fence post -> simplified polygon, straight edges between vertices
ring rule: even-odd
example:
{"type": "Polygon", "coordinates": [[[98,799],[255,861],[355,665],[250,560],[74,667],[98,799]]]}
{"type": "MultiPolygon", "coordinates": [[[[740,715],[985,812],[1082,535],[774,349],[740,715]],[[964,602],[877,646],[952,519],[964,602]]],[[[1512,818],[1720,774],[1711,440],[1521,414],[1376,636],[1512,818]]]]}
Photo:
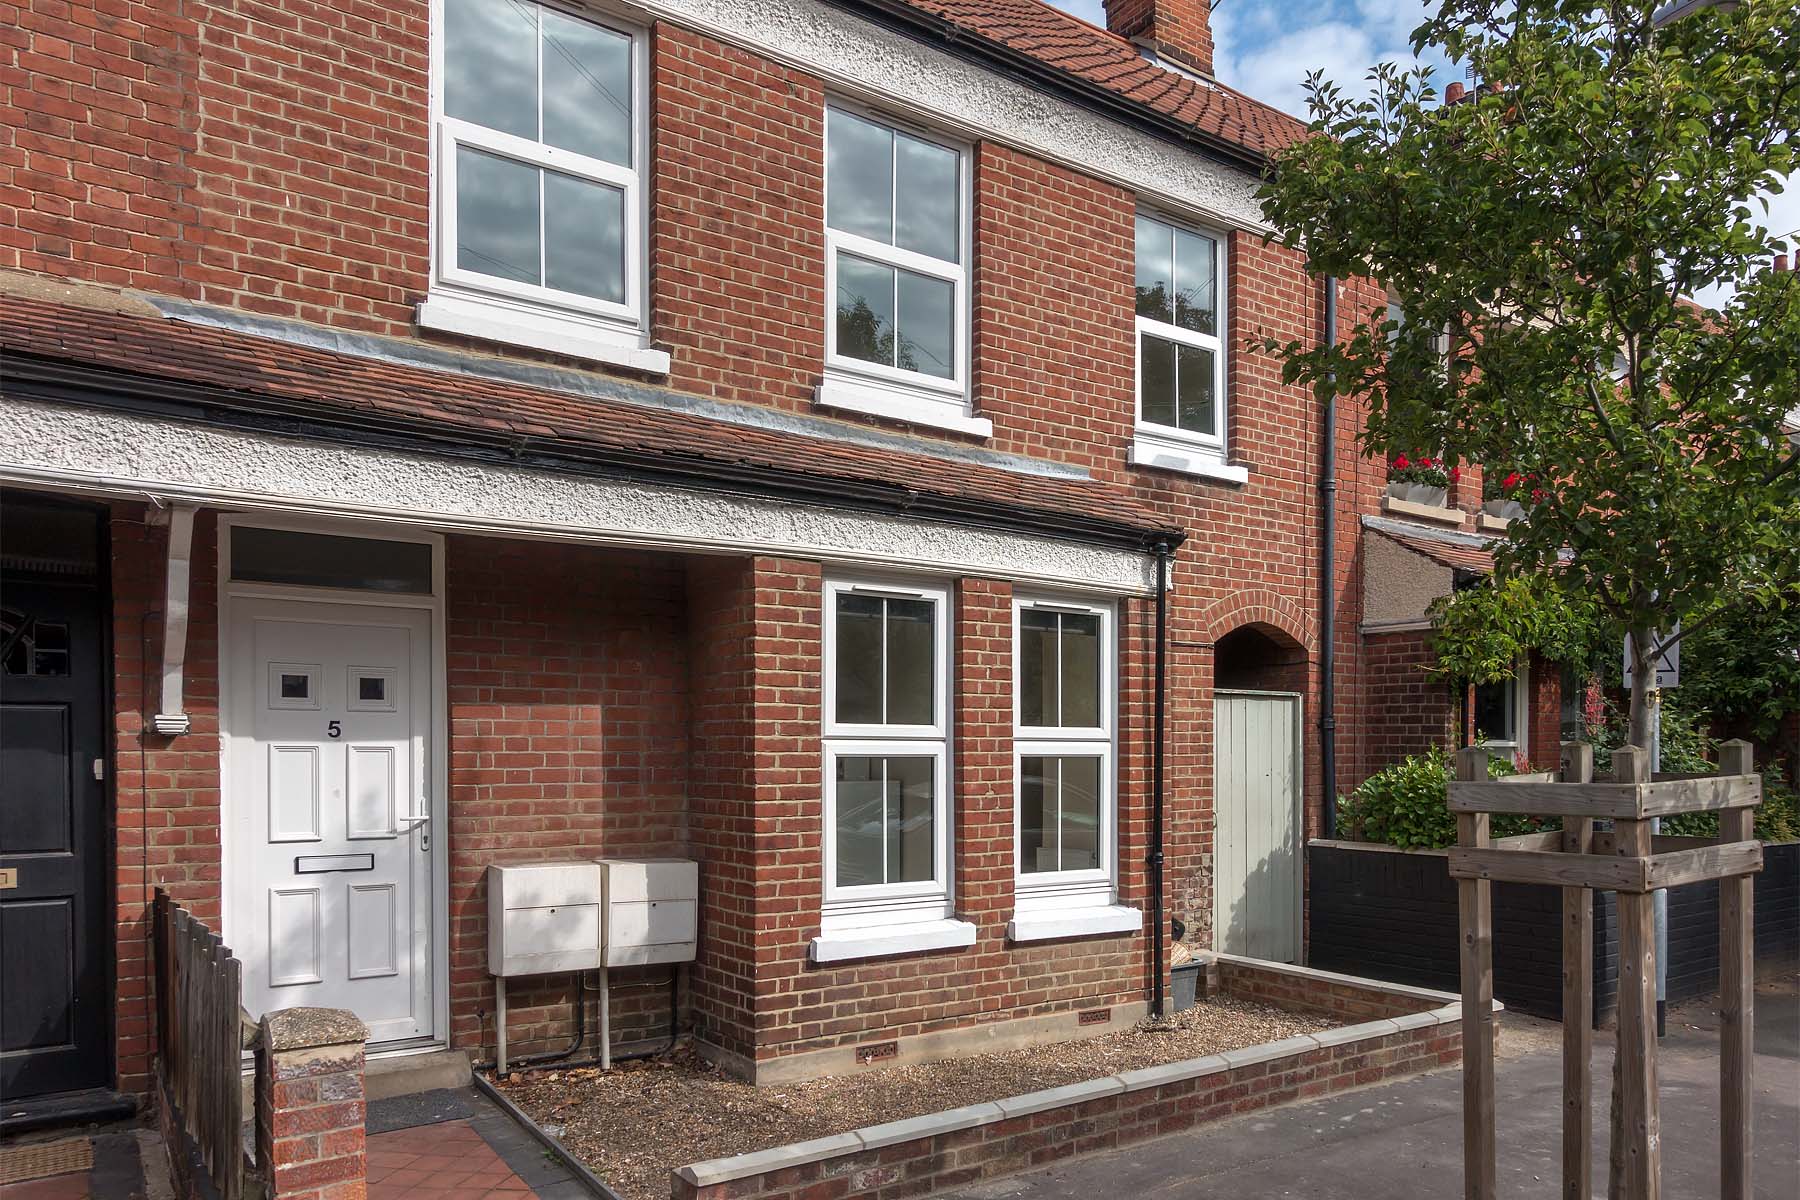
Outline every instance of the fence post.
{"type": "MultiPolygon", "coordinates": [[[[1719,880],[1720,891],[1721,1161],[1721,1200],[1747,1200],[1751,1193],[1752,1157],[1752,1054],[1754,978],[1753,876],[1736,874],[1719,880]]],[[[1754,838],[1754,809],[1743,806],[1720,811],[1720,843],[1748,841],[1754,838]]],[[[1730,740],[1719,746],[1720,775],[1755,775],[1752,745],[1744,740],[1730,740]]]]}
{"type": "MultiPolygon", "coordinates": [[[[1563,943],[1562,982],[1562,1042],[1563,1106],[1562,1141],[1562,1195],[1565,1200],[1588,1200],[1590,1193],[1592,1123],[1591,1104],[1591,1057],[1593,1038],[1593,893],[1587,887],[1565,887],[1561,889],[1563,943]]],[[[1561,782],[1575,784],[1591,783],[1593,770],[1593,747],[1585,743],[1566,743],[1561,750],[1561,782]]],[[[1592,846],[1593,819],[1566,817],[1563,821],[1562,851],[1574,854],[1588,854],[1592,846]]]]}
{"type": "MultiPolygon", "coordinates": [[[[1465,1168],[1465,1197],[1469,1200],[1494,1200],[1497,1193],[1494,1094],[1494,1044],[1491,883],[1487,879],[1463,878],[1458,880],[1461,957],[1462,1029],[1465,1168]]],[[[1457,813],[1458,845],[1467,848],[1489,847],[1489,816],[1485,813],[1457,813]]],[[[1488,750],[1474,746],[1456,752],[1456,778],[1463,782],[1485,782],[1488,778],[1488,750]]]]}

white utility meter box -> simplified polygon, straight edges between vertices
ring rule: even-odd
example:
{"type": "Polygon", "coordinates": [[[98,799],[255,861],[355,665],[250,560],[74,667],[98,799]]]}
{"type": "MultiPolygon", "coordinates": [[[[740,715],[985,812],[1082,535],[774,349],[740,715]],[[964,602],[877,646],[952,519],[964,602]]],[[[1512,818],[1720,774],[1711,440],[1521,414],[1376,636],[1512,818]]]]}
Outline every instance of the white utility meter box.
{"type": "Polygon", "coordinates": [[[684,859],[599,859],[595,864],[602,873],[601,894],[604,959],[607,967],[690,962],[697,954],[698,862],[684,859]]]}
{"type": "Polygon", "coordinates": [[[601,967],[601,865],[590,860],[511,866],[488,866],[488,957],[490,973],[498,977],[573,972],[601,967]]]}

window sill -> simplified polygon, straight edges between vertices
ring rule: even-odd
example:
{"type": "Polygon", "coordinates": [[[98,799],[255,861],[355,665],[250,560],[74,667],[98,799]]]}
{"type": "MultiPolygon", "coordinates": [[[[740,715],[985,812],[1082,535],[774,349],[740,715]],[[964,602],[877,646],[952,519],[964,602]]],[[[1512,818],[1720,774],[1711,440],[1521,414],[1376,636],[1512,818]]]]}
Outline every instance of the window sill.
{"type": "Polygon", "coordinates": [[[1159,439],[1141,435],[1134,439],[1127,460],[1133,465],[1181,473],[1238,486],[1247,483],[1250,472],[1246,465],[1226,462],[1216,450],[1202,447],[1184,447],[1159,439]]]}
{"type": "Polygon", "coordinates": [[[968,415],[959,401],[948,401],[930,392],[911,393],[900,389],[839,379],[827,379],[818,386],[815,401],[818,407],[846,411],[935,428],[984,439],[993,436],[992,420],[968,415]]]}
{"type": "Polygon", "coordinates": [[[439,294],[418,303],[415,321],[422,328],[557,354],[648,374],[667,375],[671,360],[667,352],[650,348],[644,335],[546,311],[536,311],[467,297],[439,294]]]}
{"type": "Polygon", "coordinates": [[[931,950],[965,948],[974,944],[977,933],[976,925],[953,918],[891,926],[837,931],[812,939],[809,950],[810,960],[816,964],[901,955],[931,950]]]}
{"type": "Polygon", "coordinates": [[[1137,933],[1144,927],[1141,909],[1114,905],[1097,906],[1017,913],[1007,926],[1007,937],[1014,943],[1113,934],[1137,933]]]}

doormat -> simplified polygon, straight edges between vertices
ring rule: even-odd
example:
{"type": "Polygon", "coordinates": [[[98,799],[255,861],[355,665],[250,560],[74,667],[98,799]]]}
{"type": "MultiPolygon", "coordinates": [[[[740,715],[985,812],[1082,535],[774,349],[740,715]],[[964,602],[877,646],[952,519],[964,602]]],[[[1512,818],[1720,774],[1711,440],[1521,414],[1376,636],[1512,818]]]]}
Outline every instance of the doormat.
{"type": "Polygon", "coordinates": [[[93,1163],[93,1147],[91,1139],[83,1137],[0,1148],[0,1185],[16,1183],[74,1172],[91,1170],[93,1163]]]}

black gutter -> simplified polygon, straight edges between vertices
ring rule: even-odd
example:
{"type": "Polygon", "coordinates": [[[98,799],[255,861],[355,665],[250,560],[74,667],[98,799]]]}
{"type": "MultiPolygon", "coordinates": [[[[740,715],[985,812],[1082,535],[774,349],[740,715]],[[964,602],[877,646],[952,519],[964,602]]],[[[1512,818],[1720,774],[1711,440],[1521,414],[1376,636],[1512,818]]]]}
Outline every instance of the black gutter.
{"type": "Polygon", "coordinates": [[[1166,707],[1167,583],[1173,545],[1165,540],[1153,545],[1156,575],[1152,771],[1152,804],[1151,841],[1147,860],[1151,883],[1152,935],[1151,941],[1153,978],[1151,1016],[1161,1018],[1165,1010],[1163,957],[1164,921],[1164,802],[1166,707]]]}
{"type": "MultiPolygon", "coordinates": [[[[1322,796],[1321,836],[1327,840],[1335,838],[1336,759],[1335,740],[1335,622],[1336,440],[1337,416],[1335,390],[1327,398],[1322,416],[1323,458],[1318,488],[1322,510],[1320,581],[1321,692],[1320,709],[1322,796]]],[[[1338,282],[1335,276],[1325,276],[1322,344],[1335,345],[1337,338],[1338,282]]],[[[1335,372],[1329,379],[1335,385],[1335,372]]]]}
{"type": "Polygon", "coordinates": [[[1223,163],[1261,174],[1268,164],[1268,156],[1156,111],[1107,88],[917,8],[903,0],[825,0],[831,5],[1040,92],[1052,94],[1103,116],[1223,163]]]}
{"type": "Polygon", "coordinates": [[[962,526],[1040,534],[1065,540],[1145,552],[1160,543],[1179,544],[1186,536],[1181,530],[1152,528],[1106,518],[1046,510],[998,501],[922,492],[899,484],[812,474],[785,468],[752,465],[716,457],[592,444],[575,439],[547,439],[438,421],[423,416],[338,411],[252,392],[11,352],[0,394],[21,399],[61,403],[235,430],[601,478],[624,480],[929,520],[962,526]]]}

